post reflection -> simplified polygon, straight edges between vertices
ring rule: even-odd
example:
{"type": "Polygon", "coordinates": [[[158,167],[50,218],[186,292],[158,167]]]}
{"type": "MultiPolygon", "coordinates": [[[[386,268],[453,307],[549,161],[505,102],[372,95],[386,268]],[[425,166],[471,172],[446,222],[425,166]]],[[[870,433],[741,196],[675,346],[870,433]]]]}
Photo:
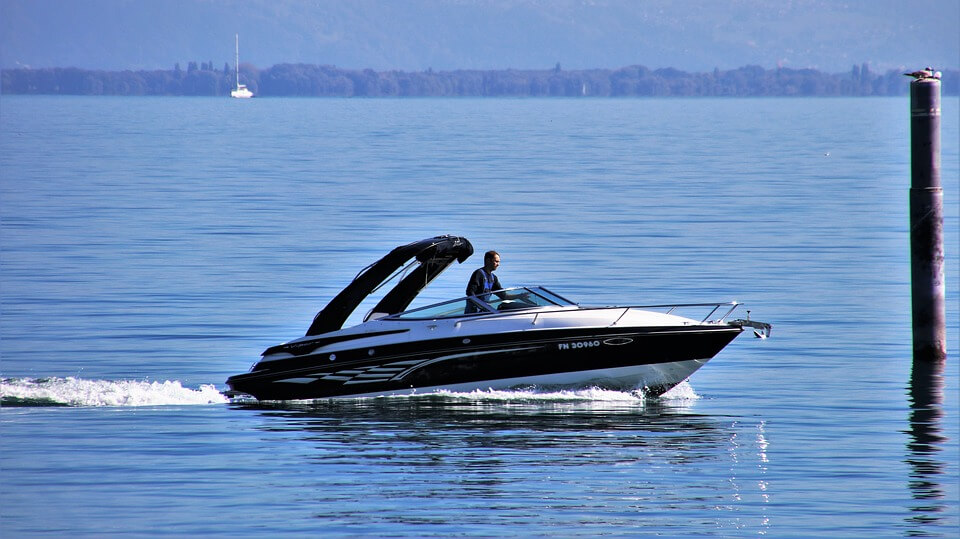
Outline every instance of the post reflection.
{"type": "Polygon", "coordinates": [[[937,457],[947,439],[941,435],[941,427],[943,395],[943,379],[944,361],[914,360],[908,394],[910,407],[907,449],[905,462],[910,466],[908,485],[914,501],[911,510],[913,514],[906,519],[910,536],[924,536],[937,535],[935,526],[942,524],[942,513],[946,510],[944,490],[939,479],[945,472],[946,464],[937,457]]]}

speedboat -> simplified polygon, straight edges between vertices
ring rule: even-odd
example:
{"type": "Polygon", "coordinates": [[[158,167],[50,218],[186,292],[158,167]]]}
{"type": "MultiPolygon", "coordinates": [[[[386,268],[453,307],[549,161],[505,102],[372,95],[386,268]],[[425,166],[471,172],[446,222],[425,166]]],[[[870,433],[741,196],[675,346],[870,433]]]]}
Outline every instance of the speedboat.
{"type": "Polygon", "coordinates": [[[582,306],[541,286],[514,287],[411,309],[407,308],[424,288],[455,261],[462,264],[474,251],[468,239],[450,235],[429,238],[398,247],[366,268],[317,315],[304,336],[266,349],[249,372],[229,377],[227,396],[281,401],[423,393],[447,390],[456,392],[525,387],[554,388],[575,386],[633,390],[640,389],[648,396],[660,395],[689,377],[749,326],[760,337],[769,336],[771,325],[746,318],[727,320],[739,303],[596,307],[582,306]],[[358,325],[342,328],[348,318],[369,295],[399,275],[398,283],[382,297],[358,325]],[[695,318],[680,314],[692,310],[703,310],[695,318]]]}

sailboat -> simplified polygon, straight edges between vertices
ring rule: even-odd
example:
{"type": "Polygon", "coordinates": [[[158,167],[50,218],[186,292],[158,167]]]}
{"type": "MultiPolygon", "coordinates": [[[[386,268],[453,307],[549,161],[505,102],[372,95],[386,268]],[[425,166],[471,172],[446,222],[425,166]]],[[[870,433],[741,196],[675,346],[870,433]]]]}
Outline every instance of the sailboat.
{"type": "Polygon", "coordinates": [[[230,92],[233,98],[251,98],[255,96],[246,86],[239,83],[239,36],[237,33],[236,38],[236,59],[235,63],[236,75],[236,88],[230,92]]]}

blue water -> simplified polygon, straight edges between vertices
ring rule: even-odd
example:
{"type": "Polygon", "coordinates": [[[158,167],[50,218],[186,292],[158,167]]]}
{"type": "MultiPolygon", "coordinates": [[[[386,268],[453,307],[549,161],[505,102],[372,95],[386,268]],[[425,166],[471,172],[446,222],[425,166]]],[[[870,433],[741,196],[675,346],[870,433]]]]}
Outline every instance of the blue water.
{"type": "MultiPolygon", "coordinates": [[[[957,98],[943,100],[949,356],[946,366],[911,384],[909,259],[909,105],[907,99],[354,99],[87,98],[3,96],[0,113],[0,536],[13,537],[196,535],[475,536],[954,537],[960,522],[959,322],[960,170],[957,98]],[[274,407],[225,402],[218,392],[229,375],[245,371],[265,347],[302,335],[315,313],[363,267],[399,244],[443,233],[467,236],[478,251],[499,250],[503,284],[541,284],[586,304],[742,301],[754,318],[775,324],[772,339],[739,338],[690,380],[658,400],[593,388],[398,397],[274,407]]],[[[460,295],[479,258],[449,270],[425,294],[424,302],[460,295]]]]}

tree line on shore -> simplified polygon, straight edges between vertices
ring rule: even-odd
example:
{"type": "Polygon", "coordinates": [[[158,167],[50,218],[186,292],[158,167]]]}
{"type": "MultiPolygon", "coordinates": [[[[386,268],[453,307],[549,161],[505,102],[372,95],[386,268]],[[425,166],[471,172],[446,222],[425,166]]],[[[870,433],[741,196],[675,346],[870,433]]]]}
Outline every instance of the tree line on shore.
{"type": "MultiPolygon", "coordinates": [[[[875,74],[867,64],[855,65],[847,73],[831,74],[812,69],[764,68],[757,66],[693,73],[667,68],[652,70],[641,65],[612,69],[562,70],[559,62],[554,68],[542,70],[471,70],[406,72],[344,69],[329,65],[281,64],[260,70],[248,64],[240,64],[240,81],[258,96],[373,97],[472,97],[525,96],[538,97],[719,96],[746,97],[772,96],[899,96],[909,94],[909,81],[900,69],[875,74]]],[[[177,64],[172,70],[135,71],[107,71],[72,68],[4,69],[0,75],[0,91],[5,94],[227,96],[236,83],[234,68],[226,64],[218,71],[213,64],[190,62],[186,71],[177,64]]],[[[943,94],[958,95],[959,70],[944,70],[943,75],[943,94]]]]}

